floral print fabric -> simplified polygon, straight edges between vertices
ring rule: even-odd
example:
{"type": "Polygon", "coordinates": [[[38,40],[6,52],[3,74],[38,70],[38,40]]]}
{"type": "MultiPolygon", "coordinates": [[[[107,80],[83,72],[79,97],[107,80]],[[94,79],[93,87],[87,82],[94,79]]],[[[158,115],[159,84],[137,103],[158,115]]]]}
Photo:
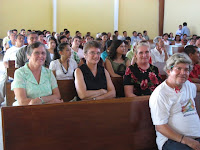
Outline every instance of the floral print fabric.
{"type": "Polygon", "coordinates": [[[124,85],[133,85],[134,87],[133,93],[138,96],[147,95],[151,95],[151,94],[156,87],[162,82],[162,80],[159,74],[158,68],[150,64],[150,67],[146,70],[144,70],[138,67],[139,66],[135,63],[134,65],[129,66],[126,70],[124,77],[124,85]]]}

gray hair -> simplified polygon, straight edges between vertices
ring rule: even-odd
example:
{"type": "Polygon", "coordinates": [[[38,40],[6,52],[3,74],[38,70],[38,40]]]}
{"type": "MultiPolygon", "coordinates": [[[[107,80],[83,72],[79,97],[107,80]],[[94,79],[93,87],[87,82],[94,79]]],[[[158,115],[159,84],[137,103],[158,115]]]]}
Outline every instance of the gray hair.
{"type": "Polygon", "coordinates": [[[163,38],[160,36],[156,36],[158,37],[155,37],[153,41],[155,44],[159,42],[160,41],[158,40],[163,38]]]}
{"type": "Polygon", "coordinates": [[[43,43],[39,42],[35,42],[35,43],[28,45],[27,50],[27,52],[26,52],[28,56],[32,56],[30,55],[32,54],[34,49],[39,47],[42,46],[43,46],[45,50],[45,45],[43,43]]]}
{"type": "Polygon", "coordinates": [[[7,35],[10,36],[12,32],[12,30],[8,30],[7,35]]]}
{"type": "Polygon", "coordinates": [[[150,50],[150,45],[148,41],[139,41],[136,46],[135,53],[136,55],[137,53],[139,48],[143,46],[149,47],[148,48],[149,52],[150,50]]]}
{"type": "Polygon", "coordinates": [[[189,66],[189,71],[192,71],[193,67],[192,65],[192,61],[189,57],[189,56],[184,53],[176,53],[174,54],[170,57],[169,58],[166,62],[166,64],[164,68],[165,73],[167,70],[171,70],[172,68],[178,64],[182,63],[190,65],[189,66]]]}

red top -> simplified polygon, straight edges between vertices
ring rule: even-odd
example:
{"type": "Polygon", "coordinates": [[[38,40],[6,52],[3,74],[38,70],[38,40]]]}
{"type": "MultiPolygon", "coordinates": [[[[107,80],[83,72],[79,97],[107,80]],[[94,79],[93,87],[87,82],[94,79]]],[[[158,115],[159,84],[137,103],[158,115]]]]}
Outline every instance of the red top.
{"type": "Polygon", "coordinates": [[[193,70],[190,72],[189,79],[188,79],[191,83],[191,78],[195,78],[199,79],[200,71],[200,65],[196,64],[193,66],[193,70]]]}

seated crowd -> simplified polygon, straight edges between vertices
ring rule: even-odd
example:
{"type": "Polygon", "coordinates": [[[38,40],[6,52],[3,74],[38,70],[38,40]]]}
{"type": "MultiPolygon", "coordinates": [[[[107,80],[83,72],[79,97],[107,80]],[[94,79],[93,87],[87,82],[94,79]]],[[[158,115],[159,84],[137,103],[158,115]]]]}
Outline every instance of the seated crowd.
{"type": "MultiPolygon", "coordinates": [[[[14,91],[16,100],[12,106],[58,103],[64,102],[61,98],[58,86],[56,80],[65,80],[74,79],[77,95],[73,100],[96,100],[114,98],[116,97],[116,91],[111,79],[115,77],[122,77],[125,97],[132,97],[146,95],[151,95],[150,100],[150,106],[153,123],[156,127],[157,137],[157,142],[159,149],[167,149],[172,147],[170,141],[175,142],[175,149],[181,149],[186,147],[196,149],[200,148],[200,144],[195,141],[200,139],[200,123],[199,118],[188,115],[187,121],[195,121],[197,123],[195,127],[192,127],[186,123],[181,123],[186,126],[182,131],[178,129],[181,124],[174,123],[175,115],[175,104],[179,111],[179,116],[181,112],[181,108],[180,103],[184,108],[183,103],[189,102],[195,108],[194,99],[196,91],[200,91],[200,86],[196,83],[200,83],[200,73],[199,58],[200,38],[196,34],[191,38],[186,34],[178,31],[174,38],[172,31],[170,34],[164,33],[163,36],[159,36],[154,39],[155,48],[151,49],[151,42],[146,30],[143,34],[133,31],[133,37],[128,37],[125,30],[122,37],[116,30],[112,36],[111,33],[98,33],[95,40],[89,31],[84,38],[78,30],[73,38],[70,36],[70,32],[66,29],[61,34],[53,32],[52,34],[48,31],[31,31],[27,32],[27,38],[23,28],[18,35],[16,29],[8,31],[8,37],[4,38],[4,48],[5,54],[3,60],[6,69],[10,60],[15,60],[15,65],[17,69],[15,72],[14,78],[10,89],[14,91]],[[167,45],[173,45],[184,46],[184,54],[178,53],[170,56],[166,48],[167,45]],[[168,77],[164,82],[159,73],[159,69],[153,65],[159,63],[166,63],[165,67],[165,71],[168,77]],[[184,102],[182,102],[183,94],[178,94],[183,90],[189,93],[184,102]],[[186,127],[198,130],[198,132],[184,132],[186,127]],[[176,96],[171,95],[173,92],[180,95],[176,96]],[[188,102],[189,97],[192,99],[188,102]],[[194,89],[191,94],[191,89],[194,89]],[[178,99],[178,102],[173,102],[178,99]]],[[[5,87],[6,77],[0,88],[5,87]]],[[[193,113],[195,114],[195,109],[192,109],[193,113]]]]}

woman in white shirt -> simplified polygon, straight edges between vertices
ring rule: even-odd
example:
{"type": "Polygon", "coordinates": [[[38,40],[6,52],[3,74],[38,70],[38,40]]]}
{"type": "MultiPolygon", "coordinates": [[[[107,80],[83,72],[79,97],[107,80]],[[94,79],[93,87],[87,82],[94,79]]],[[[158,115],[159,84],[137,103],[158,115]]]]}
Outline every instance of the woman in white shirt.
{"type": "Polygon", "coordinates": [[[71,58],[71,49],[68,43],[62,43],[58,45],[58,51],[59,55],[54,55],[57,56],[57,59],[53,61],[51,61],[49,69],[51,69],[53,72],[57,80],[66,80],[73,79],[73,74],[75,69],[78,67],[76,62],[75,60],[71,58]]]}
{"type": "Polygon", "coordinates": [[[181,40],[179,35],[176,35],[174,41],[175,39],[175,45],[182,45],[181,40]]]}
{"type": "Polygon", "coordinates": [[[163,39],[164,45],[170,45],[170,42],[168,40],[168,34],[166,32],[164,35],[163,33],[163,37],[162,35],[163,39]]]}

